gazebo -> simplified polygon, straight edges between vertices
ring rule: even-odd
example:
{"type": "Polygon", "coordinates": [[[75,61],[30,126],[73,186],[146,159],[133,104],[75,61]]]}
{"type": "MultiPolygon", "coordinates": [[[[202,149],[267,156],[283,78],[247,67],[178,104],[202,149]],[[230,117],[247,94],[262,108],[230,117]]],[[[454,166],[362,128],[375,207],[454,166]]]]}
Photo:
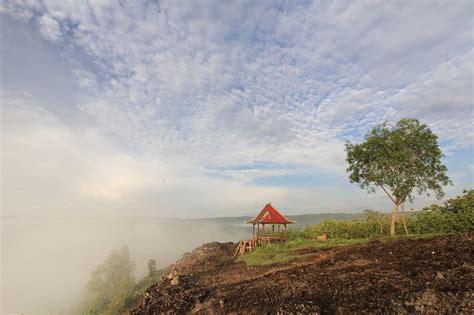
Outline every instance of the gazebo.
{"type": "Polygon", "coordinates": [[[288,237],[287,236],[287,224],[293,224],[294,221],[286,219],[278,210],[273,207],[271,203],[267,203],[254,219],[245,222],[253,225],[253,240],[258,242],[263,241],[267,242],[278,241],[286,241],[288,237]],[[265,225],[271,225],[272,227],[271,236],[265,233],[265,225]],[[284,229],[282,238],[281,234],[280,229],[280,225],[283,225],[284,229]],[[277,226],[277,235],[275,235],[275,226],[277,226]],[[255,225],[257,225],[257,230],[255,234],[255,225]]]}

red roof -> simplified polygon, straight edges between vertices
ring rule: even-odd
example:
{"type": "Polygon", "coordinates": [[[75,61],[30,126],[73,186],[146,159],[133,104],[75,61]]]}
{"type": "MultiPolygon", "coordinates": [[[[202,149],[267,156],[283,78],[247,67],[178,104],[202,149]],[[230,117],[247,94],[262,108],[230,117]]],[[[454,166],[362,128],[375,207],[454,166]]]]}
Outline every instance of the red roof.
{"type": "Polygon", "coordinates": [[[251,220],[250,220],[245,223],[258,224],[256,223],[271,224],[290,224],[295,222],[287,219],[277,210],[270,203],[265,205],[265,206],[259,213],[256,217],[251,220]]]}

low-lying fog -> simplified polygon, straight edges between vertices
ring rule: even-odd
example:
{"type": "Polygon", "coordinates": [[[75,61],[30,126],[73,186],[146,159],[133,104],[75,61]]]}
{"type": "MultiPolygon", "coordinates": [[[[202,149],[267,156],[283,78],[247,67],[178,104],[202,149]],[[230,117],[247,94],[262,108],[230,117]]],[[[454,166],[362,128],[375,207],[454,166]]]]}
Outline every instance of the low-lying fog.
{"type": "Polygon", "coordinates": [[[129,247],[131,255],[137,266],[135,274],[138,279],[145,275],[147,261],[154,258],[160,268],[173,262],[184,253],[208,241],[233,241],[246,237],[250,231],[244,224],[205,220],[152,219],[148,218],[138,219],[40,219],[10,218],[1,220],[2,250],[2,289],[1,296],[2,314],[59,313],[79,301],[83,287],[89,278],[90,274],[113,250],[125,245],[129,247]]]}

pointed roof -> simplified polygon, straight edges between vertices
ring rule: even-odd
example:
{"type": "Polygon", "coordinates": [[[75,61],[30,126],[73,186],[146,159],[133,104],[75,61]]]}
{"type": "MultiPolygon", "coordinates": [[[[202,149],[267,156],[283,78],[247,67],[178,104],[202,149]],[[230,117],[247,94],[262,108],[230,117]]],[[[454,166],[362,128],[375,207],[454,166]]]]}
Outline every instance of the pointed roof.
{"type": "Polygon", "coordinates": [[[255,224],[259,223],[268,224],[291,224],[295,222],[285,218],[282,214],[271,205],[271,203],[269,203],[265,205],[265,206],[259,213],[256,217],[251,220],[247,221],[246,222],[246,223],[255,224]]]}

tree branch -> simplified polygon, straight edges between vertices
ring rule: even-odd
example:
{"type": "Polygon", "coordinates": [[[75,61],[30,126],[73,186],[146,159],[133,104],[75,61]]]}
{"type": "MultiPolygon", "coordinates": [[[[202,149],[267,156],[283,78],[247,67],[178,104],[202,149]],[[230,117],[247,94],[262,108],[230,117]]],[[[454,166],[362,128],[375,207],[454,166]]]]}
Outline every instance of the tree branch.
{"type": "Polygon", "coordinates": [[[379,185],[389,197],[392,201],[393,202],[397,205],[397,203],[393,198],[387,191],[383,186],[384,185],[379,184],[381,185],[379,185]]]}

